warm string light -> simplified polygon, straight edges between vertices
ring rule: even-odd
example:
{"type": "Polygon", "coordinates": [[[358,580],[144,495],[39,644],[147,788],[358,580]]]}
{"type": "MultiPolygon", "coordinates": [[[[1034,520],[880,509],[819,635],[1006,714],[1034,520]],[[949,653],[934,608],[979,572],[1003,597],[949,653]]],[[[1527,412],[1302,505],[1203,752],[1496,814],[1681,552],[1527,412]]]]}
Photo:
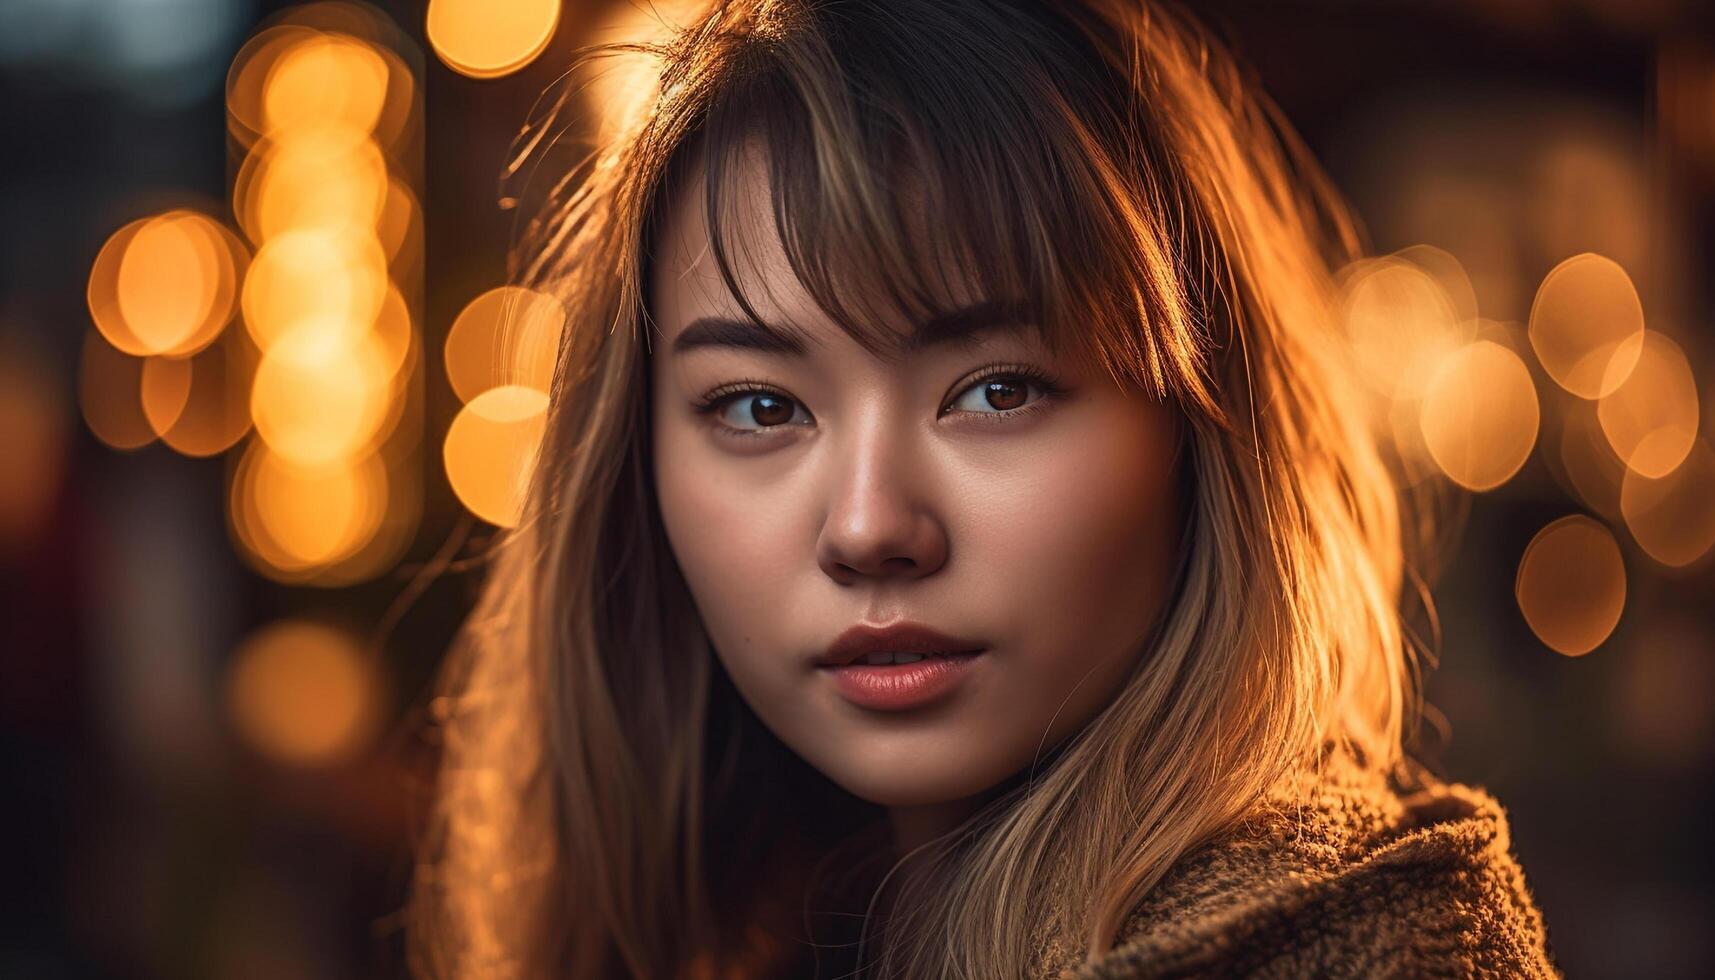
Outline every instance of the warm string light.
{"type": "Polygon", "coordinates": [[[1620,510],[1628,529],[1641,549],[1660,564],[1673,568],[1687,566],[1701,559],[1715,544],[1715,456],[1707,442],[1698,439],[1678,466],[1662,477],[1652,477],[1629,467],[1623,475],[1620,493],[1620,510]]]}
{"type": "Polygon", "coordinates": [[[1581,656],[1596,648],[1610,636],[1622,615],[1626,594],[1626,574],[1619,547],[1611,532],[1602,523],[1583,515],[1569,515],[1548,525],[1533,538],[1521,559],[1515,583],[1516,600],[1528,624],[1545,645],[1567,656],[1581,656]]]}
{"type": "Polygon", "coordinates": [[[85,341],[80,394],[85,417],[95,435],[116,448],[135,449],[158,440],[187,456],[222,454],[254,431],[243,458],[272,454],[271,466],[236,465],[230,517],[240,549],[263,574],[292,583],[337,585],[375,576],[391,564],[414,532],[420,505],[420,333],[415,296],[421,280],[421,224],[411,165],[421,124],[417,81],[398,49],[409,42],[374,8],[340,0],[297,6],[249,40],[234,59],[226,87],[229,131],[243,154],[233,185],[232,214],[242,237],[202,209],[180,208],[132,221],[113,234],[91,265],[87,300],[96,330],[85,341]],[[293,468],[297,487],[387,487],[383,523],[356,521],[366,538],[331,549],[311,539],[324,530],[290,519],[291,498],[257,483],[255,474],[293,468]]]}
{"type": "MultiPolygon", "coordinates": [[[[1608,257],[1583,252],[1551,269],[1537,291],[1526,327],[1481,319],[1469,278],[1450,252],[1418,245],[1392,255],[1358,261],[1340,274],[1339,312],[1355,371],[1376,402],[1377,421],[1410,484],[1435,476],[1475,492],[1493,491],[1515,477],[1533,453],[1545,419],[1557,426],[1544,451],[1549,466],[1577,498],[1606,519],[1623,524],[1642,553],[1666,568],[1688,567],[1715,548],[1715,454],[1699,436],[1701,402],[1692,364],[1667,333],[1647,328],[1642,300],[1625,269],[1608,257]],[[1532,366],[1549,379],[1540,390],[1532,366]]],[[[1619,619],[1625,595],[1623,558],[1610,530],[1582,515],[1577,524],[1555,523],[1538,536],[1520,564],[1516,597],[1527,622],[1546,646],[1578,656],[1605,642],[1619,619]]]]}
{"type": "Polygon", "coordinates": [[[519,385],[505,385],[484,391],[471,400],[452,421],[444,443],[444,454],[449,481],[458,497],[470,511],[488,522],[502,526],[515,526],[519,521],[525,491],[545,427],[548,396],[539,390],[519,385]]]}
{"type": "MultiPolygon", "coordinates": [[[[464,406],[450,425],[441,447],[449,483],[463,506],[481,519],[502,527],[514,527],[520,519],[525,492],[545,428],[547,395],[566,314],[557,299],[528,289],[508,286],[488,290],[470,301],[450,329],[445,346],[448,381],[464,406]]],[[[433,51],[453,70],[477,79],[495,78],[518,71],[546,50],[558,26],[562,4],[557,0],[431,0],[426,11],[425,32],[433,51]]]]}
{"type": "MultiPolygon", "coordinates": [[[[414,535],[421,510],[421,222],[414,190],[421,118],[418,84],[401,51],[407,43],[387,19],[360,3],[330,2],[299,6],[246,43],[227,80],[229,131],[244,153],[233,184],[233,215],[255,252],[239,298],[245,338],[256,352],[247,395],[254,433],[231,469],[227,520],[237,547],[262,574],[286,583],[336,586],[372,578],[393,565],[414,535]]],[[[383,712],[380,667],[351,635],[323,624],[286,619],[258,630],[239,650],[228,668],[228,707],[233,727],[256,750],[286,765],[328,765],[346,761],[369,744],[383,712]]]]}
{"type": "Polygon", "coordinates": [[[449,383],[465,406],[451,424],[442,449],[450,484],[465,507],[489,523],[509,527],[518,524],[524,496],[545,427],[548,392],[565,323],[565,309],[555,297],[528,289],[508,286],[491,289],[470,301],[455,321],[446,339],[445,352],[449,383]]]}
{"type": "Polygon", "coordinates": [[[210,456],[232,447],[249,427],[243,378],[246,348],[227,328],[237,313],[239,292],[250,262],[250,250],[232,231],[200,209],[181,208],[129,222],[110,237],[92,264],[86,294],[95,331],[85,340],[81,401],[87,422],[98,437],[117,449],[135,449],[159,440],[189,456],[210,456]]]}
{"type": "Polygon", "coordinates": [[[1642,344],[1633,357],[1631,370],[1619,370],[1623,362],[1616,358],[1607,372],[1603,387],[1608,392],[1599,399],[1596,414],[1611,447],[1630,469],[1652,478],[1663,478],[1677,468],[1689,453],[1698,433],[1700,408],[1695,379],[1682,349],[1664,334],[1649,330],[1641,336],[1642,344]],[[1615,375],[1624,375],[1618,383],[1612,380],[1615,375]]]}
{"type": "Polygon", "coordinates": [[[369,744],[384,717],[383,686],[375,663],[352,634],[331,625],[289,618],[267,625],[246,638],[235,652],[226,677],[225,694],[227,713],[232,727],[252,749],[277,762],[300,766],[325,766],[347,761],[369,744]]]}
{"type": "Polygon", "coordinates": [[[260,571],[284,582],[337,586],[371,577],[390,566],[414,532],[421,494],[416,449],[421,424],[417,366],[422,343],[413,298],[421,273],[420,230],[409,162],[420,126],[419,89],[404,59],[387,42],[400,43],[395,29],[369,7],[338,2],[304,5],[250,39],[234,62],[228,84],[229,130],[245,152],[233,185],[233,214],[256,250],[239,300],[247,333],[259,353],[249,393],[255,437],[234,468],[228,515],[235,541],[260,571]]]}
{"type": "Polygon", "coordinates": [[[1625,270],[1612,260],[1587,252],[1561,262],[1547,275],[1538,290],[1530,312],[1529,335],[1533,349],[1547,373],[1567,391],[1583,399],[1600,399],[1612,394],[1634,372],[1645,338],[1644,314],[1638,294],[1625,270]]]}
{"type": "MultiPolygon", "coordinates": [[[[112,235],[91,265],[87,298],[94,327],[85,339],[80,381],[84,418],[98,439],[125,450],[160,442],[187,456],[215,456],[235,447],[227,514],[235,545],[260,573],[284,583],[335,586],[372,578],[393,565],[414,534],[421,509],[422,411],[420,301],[423,229],[417,193],[421,122],[420,88],[404,54],[411,44],[386,17],[365,4],[333,0],[294,6],[244,44],[231,65],[226,88],[229,135],[242,155],[232,186],[233,229],[213,216],[214,208],[179,208],[131,221],[112,235]]],[[[242,646],[229,665],[228,704],[234,729],[255,749],[284,764],[323,765],[347,759],[370,739],[381,706],[378,668],[350,635],[323,625],[290,620],[264,627],[242,646]]]]}
{"type": "Polygon", "coordinates": [[[425,23],[426,36],[436,53],[448,67],[473,78],[496,78],[518,71],[542,53],[552,39],[560,19],[562,0],[429,0],[425,23]]]}

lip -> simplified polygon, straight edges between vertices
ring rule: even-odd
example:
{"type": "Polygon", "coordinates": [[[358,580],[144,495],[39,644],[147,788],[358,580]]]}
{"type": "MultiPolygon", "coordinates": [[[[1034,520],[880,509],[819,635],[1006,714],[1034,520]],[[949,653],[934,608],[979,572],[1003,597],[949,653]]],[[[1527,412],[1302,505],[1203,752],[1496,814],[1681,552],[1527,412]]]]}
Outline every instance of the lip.
{"type": "Polygon", "coordinates": [[[984,648],[983,642],[948,635],[923,624],[909,621],[901,621],[884,626],[857,624],[842,632],[818,661],[822,666],[841,666],[853,664],[870,653],[884,651],[929,654],[951,654],[975,652],[984,648]]]}
{"type": "Polygon", "coordinates": [[[830,674],[844,698],[860,707],[884,711],[903,711],[929,705],[949,695],[962,682],[985,650],[982,642],[951,636],[921,624],[904,622],[882,627],[860,624],[845,631],[818,661],[818,668],[830,674]],[[909,664],[870,665],[861,661],[867,654],[879,651],[925,653],[925,659],[909,664]]]}

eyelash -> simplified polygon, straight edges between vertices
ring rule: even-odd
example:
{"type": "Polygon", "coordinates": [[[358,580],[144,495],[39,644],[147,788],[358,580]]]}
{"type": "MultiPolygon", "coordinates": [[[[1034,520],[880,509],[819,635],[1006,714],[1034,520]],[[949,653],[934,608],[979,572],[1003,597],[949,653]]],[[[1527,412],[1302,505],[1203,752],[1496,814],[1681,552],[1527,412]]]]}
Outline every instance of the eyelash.
{"type": "MultiPolygon", "coordinates": [[[[1064,388],[1053,375],[1033,365],[1007,362],[995,362],[978,369],[965,384],[957,389],[953,402],[977,384],[996,379],[1014,379],[1027,381],[1042,392],[1043,397],[1020,408],[991,412],[966,412],[990,422],[1007,421],[1035,413],[1047,402],[1064,393],[1064,388]]],[[[752,378],[744,378],[712,389],[694,403],[693,408],[700,415],[712,416],[730,400],[745,395],[771,395],[796,403],[792,398],[767,382],[752,378]]],[[[715,426],[725,434],[738,438],[748,438],[766,436],[788,425],[768,426],[757,429],[742,429],[714,421],[715,426]]]]}

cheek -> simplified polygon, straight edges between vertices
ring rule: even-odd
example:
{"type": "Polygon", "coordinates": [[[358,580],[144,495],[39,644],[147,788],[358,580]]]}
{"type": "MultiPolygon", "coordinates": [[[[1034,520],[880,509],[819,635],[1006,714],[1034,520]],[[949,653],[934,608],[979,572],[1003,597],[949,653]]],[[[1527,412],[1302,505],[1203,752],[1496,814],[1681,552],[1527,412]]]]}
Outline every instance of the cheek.
{"type": "Polygon", "coordinates": [[[1036,448],[1028,465],[1018,467],[1014,475],[972,502],[966,552],[981,550],[995,593],[989,608],[1010,618],[1008,634],[1021,639],[1018,655],[1058,674],[1073,666],[1087,668],[1134,645],[1153,620],[1165,596],[1180,534],[1170,421],[1161,407],[1117,399],[1086,414],[1075,438],[1058,439],[1045,450],[1036,448]]]}
{"type": "Polygon", "coordinates": [[[802,543],[784,485],[718,459],[718,451],[692,423],[680,421],[663,426],[656,435],[655,467],[659,504],[669,541],[708,631],[722,653],[742,657],[750,650],[779,650],[779,639],[764,632],[781,620],[775,613],[790,597],[794,581],[802,576],[802,543]]]}

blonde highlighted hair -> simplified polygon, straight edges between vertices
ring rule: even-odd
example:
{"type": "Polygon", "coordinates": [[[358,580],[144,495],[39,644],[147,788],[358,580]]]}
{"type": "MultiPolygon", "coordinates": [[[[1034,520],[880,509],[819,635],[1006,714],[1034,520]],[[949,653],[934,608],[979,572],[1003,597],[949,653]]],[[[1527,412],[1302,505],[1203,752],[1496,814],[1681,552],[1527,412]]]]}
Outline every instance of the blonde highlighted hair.
{"type": "Polygon", "coordinates": [[[1152,0],[730,0],[656,41],[590,46],[582,56],[643,59],[653,82],[644,110],[573,163],[526,231],[515,275],[573,310],[559,355],[546,435],[521,524],[497,547],[483,593],[445,668],[437,731],[444,751],[435,809],[408,912],[413,969],[427,977],[762,977],[788,969],[811,869],[834,862],[876,814],[834,788],[759,726],[718,666],[660,526],[650,469],[648,261],[666,200],[701,166],[713,243],[733,293],[720,217],[734,156],[751,136],[766,146],[776,225],[796,274],[845,331],[870,346],[884,336],[846,290],[862,274],[903,311],[930,310],[943,264],[917,252],[905,216],[920,208],[959,240],[964,268],[991,296],[1022,292],[1051,339],[1086,352],[1118,381],[1147,387],[1179,408],[1185,440],[1179,463],[1190,500],[1178,581],[1163,621],[1124,686],[1096,717],[932,851],[933,874],[908,877],[898,903],[911,914],[858,935],[862,965],[879,977],[1021,977],[1048,943],[1097,955],[1113,944],[1129,912],[1182,854],[1233,826],[1271,787],[1313,765],[1329,742],[1350,746],[1378,767],[1410,766],[1424,652],[1401,625],[1417,531],[1340,350],[1331,271],[1359,254],[1353,222],[1289,127],[1220,45],[1178,9],[1152,0]]]}

